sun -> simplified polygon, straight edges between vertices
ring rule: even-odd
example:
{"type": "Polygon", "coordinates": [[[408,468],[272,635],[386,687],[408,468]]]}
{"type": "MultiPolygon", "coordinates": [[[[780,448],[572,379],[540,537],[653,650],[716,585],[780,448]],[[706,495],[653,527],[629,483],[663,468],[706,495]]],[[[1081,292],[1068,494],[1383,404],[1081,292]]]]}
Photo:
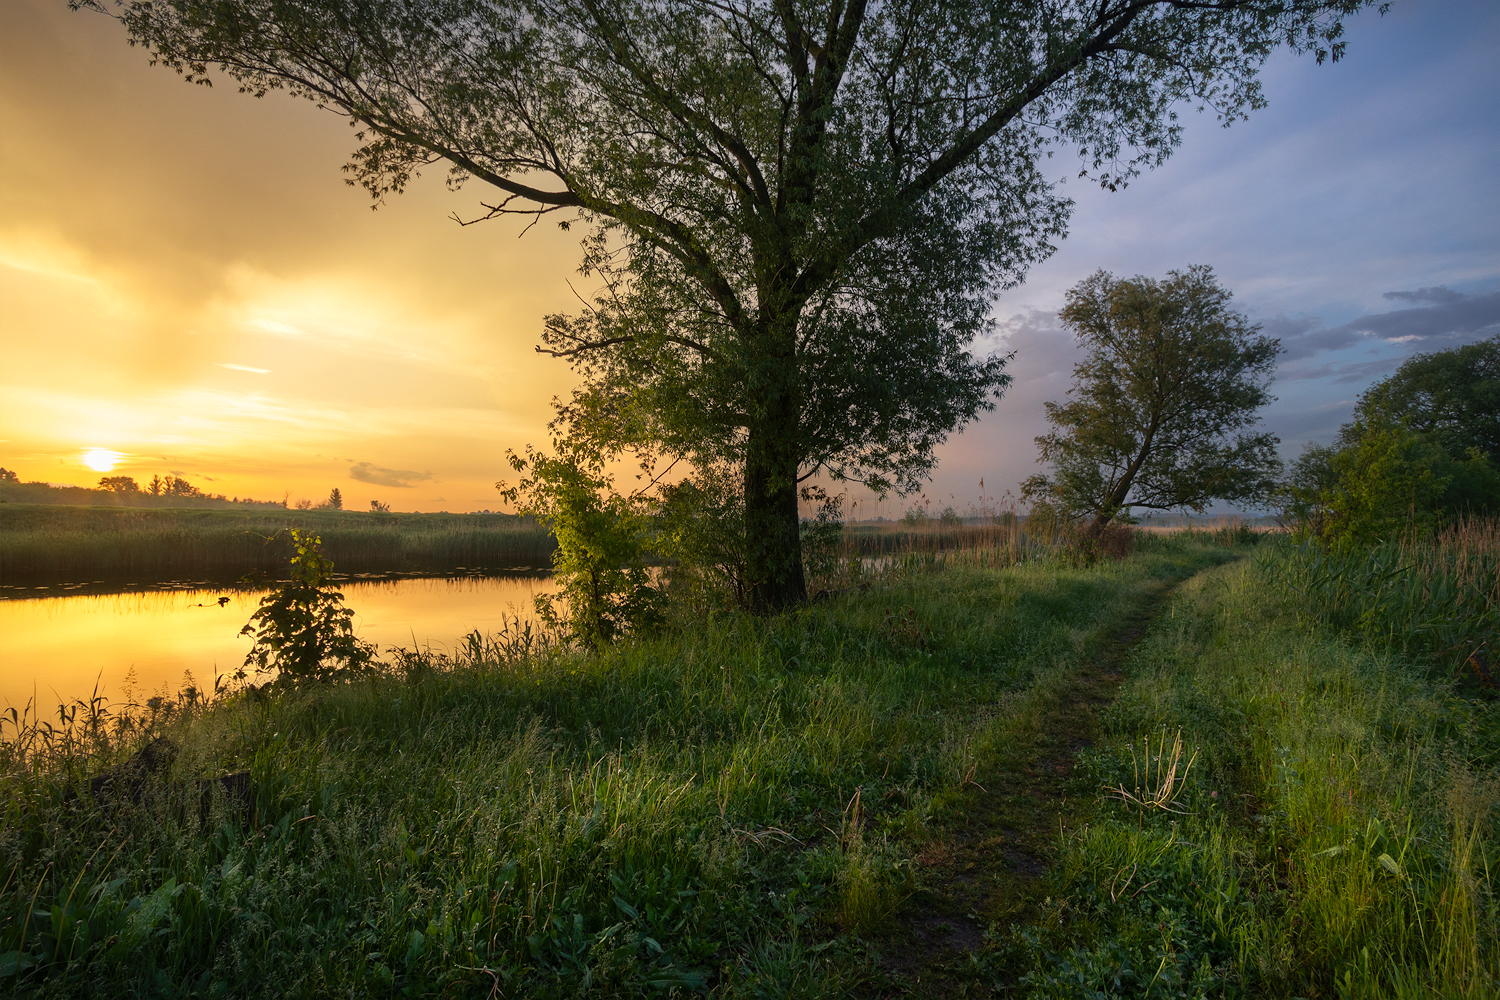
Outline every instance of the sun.
{"type": "Polygon", "coordinates": [[[84,452],[82,458],[84,464],[94,471],[101,472],[108,472],[114,469],[115,465],[124,457],[123,453],[106,449],[94,448],[84,452]]]}

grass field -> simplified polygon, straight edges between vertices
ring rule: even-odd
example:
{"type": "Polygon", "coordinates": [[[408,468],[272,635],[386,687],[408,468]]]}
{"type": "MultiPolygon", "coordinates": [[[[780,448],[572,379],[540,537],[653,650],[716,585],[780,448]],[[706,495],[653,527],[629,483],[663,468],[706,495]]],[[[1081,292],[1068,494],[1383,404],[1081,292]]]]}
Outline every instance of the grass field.
{"type": "Polygon", "coordinates": [[[1309,557],[1274,539],[1242,549],[1189,533],[1144,539],[1128,560],[1085,567],[1042,558],[991,569],[980,560],[909,561],[860,591],[772,619],[717,615],[594,655],[490,642],[452,660],[412,657],[383,677],[286,698],[140,707],[126,730],[80,707],[67,731],[7,723],[0,767],[0,988],[24,996],[690,996],[1491,996],[1495,987],[1496,925],[1489,873],[1499,734],[1483,692],[1447,678],[1434,653],[1418,663],[1347,627],[1289,587],[1309,557]],[[136,803],[64,793],[160,733],[182,748],[136,803]],[[1138,777],[1143,738],[1179,730],[1195,761],[1180,787],[1138,777]],[[200,780],[248,771],[251,791],[243,809],[216,790],[200,817],[200,780]],[[1105,794],[1107,786],[1182,810],[1145,809],[1105,794]]]}
{"type": "Polygon", "coordinates": [[[101,580],[154,581],[188,579],[233,580],[252,571],[274,572],[286,565],[287,551],[283,544],[267,544],[268,537],[289,526],[317,531],[340,573],[549,566],[553,544],[549,532],[533,523],[504,514],[388,514],[336,511],[105,508],[53,505],[0,504],[0,581],[8,585],[101,580]]]}

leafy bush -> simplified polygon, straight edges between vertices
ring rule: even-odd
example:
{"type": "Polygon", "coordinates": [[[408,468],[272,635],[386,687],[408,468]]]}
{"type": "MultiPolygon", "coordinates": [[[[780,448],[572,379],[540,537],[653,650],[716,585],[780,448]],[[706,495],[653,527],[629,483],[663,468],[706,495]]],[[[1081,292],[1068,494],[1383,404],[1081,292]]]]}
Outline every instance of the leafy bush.
{"type": "Polygon", "coordinates": [[[333,563],[323,555],[319,536],[293,528],[285,532],[295,551],[290,561],[290,579],[261,598],[260,605],[240,634],[254,636],[255,642],[238,676],[243,679],[246,668],[253,667],[258,674],[276,673],[275,683],[283,687],[345,679],[366,670],[375,658],[376,647],[355,637],[352,625],[353,611],[343,605],[343,595],[329,584],[333,563]]]}
{"type": "Polygon", "coordinates": [[[561,440],[555,443],[559,456],[547,456],[528,447],[525,457],[510,451],[509,462],[518,473],[530,473],[515,487],[497,483],[507,501],[517,504],[521,513],[534,516],[552,531],[557,543],[552,564],[559,578],[562,606],[549,594],[535,597],[537,613],[547,627],[561,629],[576,643],[595,649],[627,633],[651,629],[664,622],[665,596],[654,584],[648,565],[649,517],[639,496],[622,496],[613,489],[613,478],[605,473],[602,454],[561,440]]]}
{"type": "Polygon", "coordinates": [[[830,496],[820,488],[813,487],[802,491],[802,499],[819,503],[816,517],[801,521],[801,543],[805,569],[811,584],[821,584],[824,589],[832,589],[832,584],[844,575],[844,494],[830,496]]]}

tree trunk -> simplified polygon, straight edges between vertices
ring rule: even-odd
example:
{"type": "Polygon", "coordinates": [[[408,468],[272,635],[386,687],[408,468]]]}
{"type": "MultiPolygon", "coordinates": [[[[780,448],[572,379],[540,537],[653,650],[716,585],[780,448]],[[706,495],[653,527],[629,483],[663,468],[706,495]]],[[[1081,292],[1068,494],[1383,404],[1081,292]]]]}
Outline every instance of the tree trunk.
{"type": "Polygon", "coordinates": [[[802,564],[796,486],[796,466],[793,461],[788,471],[785,461],[774,455],[756,455],[757,451],[774,451],[779,449],[756,449],[753,435],[747,452],[745,482],[746,556],[752,610],[758,614],[772,613],[806,601],[806,586],[802,564]],[[773,471],[773,464],[783,467],[773,471]]]}
{"type": "Polygon", "coordinates": [[[752,610],[758,614],[773,613],[807,600],[801,554],[796,482],[801,458],[797,452],[799,408],[795,392],[795,360],[793,343],[787,343],[774,358],[765,358],[755,380],[761,387],[758,418],[747,431],[744,478],[745,494],[746,564],[752,610]]]}

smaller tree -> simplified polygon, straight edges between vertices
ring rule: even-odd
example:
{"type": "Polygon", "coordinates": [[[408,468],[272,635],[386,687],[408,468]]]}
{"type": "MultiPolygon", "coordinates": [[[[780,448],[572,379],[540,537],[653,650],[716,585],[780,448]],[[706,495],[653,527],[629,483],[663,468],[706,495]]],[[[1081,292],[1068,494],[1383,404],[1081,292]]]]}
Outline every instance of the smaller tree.
{"type": "Polygon", "coordinates": [[[507,502],[515,504],[521,514],[535,517],[555,535],[553,562],[566,608],[560,610],[549,595],[535,597],[538,614],[545,624],[565,630],[574,641],[591,648],[602,647],[625,633],[655,626],[664,620],[662,593],[653,583],[647,563],[650,516],[639,496],[624,496],[615,491],[602,453],[571,439],[553,441],[558,455],[552,457],[528,447],[525,455],[508,452],[509,463],[523,477],[515,486],[502,481],[495,484],[507,502]]]}
{"type": "Polygon", "coordinates": [[[1048,504],[1067,518],[1092,517],[1099,528],[1134,508],[1203,510],[1214,499],[1253,505],[1273,495],[1280,464],[1275,435],[1246,433],[1259,419],[1255,412],[1272,399],[1267,390],[1281,345],[1229,306],[1230,292],[1217,283],[1210,266],[1193,266],[1158,281],[1149,278],[1117,279],[1102,270],[1068,291],[1060,317],[1089,351],[1076,367],[1069,402],[1045,404],[1053,432],[1037,438],[1041,461],[1052,463],[1052,475],[1033,475],[1023,483],[1023,495],[1034,504],[1048,504]]]}
{"type": "Polygon", "coordinates": [[[376,513],[389,513],[391,510],[390,504],[374,499],[370,500],[370,511],[376,513]]]}
{"type": "Polygon", "coordinates": [[[116,493],[135,493],[140,492],[139,487],[133,477],[125,476],[106,476],[99,479],[99,488],[116,493]]]}
{"type": "Polygon", "coordinates": [[[376,658],[376,647],[356,637],[352,623],[354,612],[343,604],[343,596],[331,583],[332,562],[324,556],[318,535],[288,528],[285,535],[294,548],[288,581],[263,596],[258,609],[240,632],[256,640],[239,675],[252,666],[258,674],[277,673],[276,682],[280,687],[343,680],[367,670],[376,658]]]}

